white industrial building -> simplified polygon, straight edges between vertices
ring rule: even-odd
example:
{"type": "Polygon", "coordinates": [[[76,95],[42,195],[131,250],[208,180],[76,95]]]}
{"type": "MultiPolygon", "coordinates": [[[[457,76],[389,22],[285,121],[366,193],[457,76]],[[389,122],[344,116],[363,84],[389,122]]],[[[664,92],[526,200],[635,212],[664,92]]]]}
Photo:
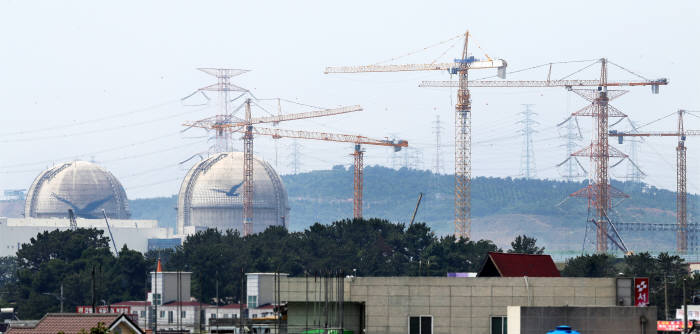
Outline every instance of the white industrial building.
{"type": "MultiPolygon", "coordinates": [[[[32,238],[36,238],[37,234],[57,230],[70,230],[70,221],[66,218],[8,218],[0,217],[0,256],[14,256],[22,243],[29,243],[32,238]]],[[[112,235],[119,250],[125,245],[130,249],[146,253],[149,239],[160,239],[173,237],[172,229],[158,227],[157,220],[151,220],[109,219],[112,235]]],[[[104,219],[90,219],[76,218],[77,226],[83,228],[96,228],[104,231],[104,235],[109,237],[109,233],[104,219]]]]}
{"type": "Polygon", "coordinates": [[[24,218],[16,218],[0,217],[0,256],[14,255],[23,243],[28,243],[40,233],[58,230],[67,230],[71,228],[71,213],[75,219],[76,226],[82,228],[96,228],[104,231],[105,236],[110,236],[104,216],[108,217],[113,238],[119,249],[125,245],[129,248],[143,252],[148,250],[149,239],[165,239],[174,237],[173,230],[159,227],[157,220],[131,220],[126,193],[120,182],[108,171],[93,163],[84,161],[71,161],[54,166],[45,170],[38,175],[27,192],[24,208],[24,218]]]}

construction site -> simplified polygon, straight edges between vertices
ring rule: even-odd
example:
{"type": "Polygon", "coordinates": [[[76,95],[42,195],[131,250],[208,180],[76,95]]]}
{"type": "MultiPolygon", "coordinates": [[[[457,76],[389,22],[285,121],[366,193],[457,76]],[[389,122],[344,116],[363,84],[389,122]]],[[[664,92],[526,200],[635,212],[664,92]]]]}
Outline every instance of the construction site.
{"type": "MultiPolygon", "coordinates": [[[[22,227],[42,230],[80,227],[81,220],[114,221],[116,226],[149,226],[137,248],[179,238],[210,228],[236,230],[245,237],[276,225],[298,231],[316,222],[375,216],[404,223],[425,222],[441,234],[474,240],[488,238],[499,241],[499,225],[490,220],[480,189],[473,185],[477,177],[558,182],[558,203],[549,206],[554,211],[568,214],[558,226],[572,233],[543,239],[559,260],[578,253],[632,254],[646,251],[678,254],[690,261],[698,258],[700,227],[694,217],[693,157],[691,137],[700,135],[700,108],[681,99],[675,104],[657,99],[674,86],[669,74],[653,60],[625,59],[616,50],[609,59],[605,48],[588,47],[596,57],[502,52],[509,41],[467,30],[449,35],[433,34],[391,45],[363,44],[361,38],[347,41],[307,72],[316,82],[301,84],[293,97],[283,90],[295,84],[279,73],[280,83],[268,80],[268,68],[211,61],[207,67],[180,67],[177,76],[188,92],[169,95],[167,101],[125,111],[109,107],[98,115],[26,129],[18,122],[2,135],[3,143],[25,150],[0,166],[5,192],[0,214],[8,219],[3,247],[10,255],[28,236],[11,232],[22,227]],[[402,217],[377,209],[391,204],[391,193],[372,188],[376,181],[367,178],[367,168],[385,167],[399,174],[404,170],[428,171],[431,179],[401,200],[402,217]],[[333,169],[351,174],[353,179],[322,186],[345,192],[343,198],[323,198],[327,188],[300,194],[296,175],[333,169]],[[627,190],[639,193],[671,192],[675,195],[673,211],[634,204],[621,210],[621,204],[636,200],[627,190]],[[139,200],[171,197],[167,214],[147,216],[148,210],[133,207],[139,200]],[[36,160],[25,153],[35,143],[53,143],[71,150],[55,149],[36,160]],[[654,236],[664,236],[658,248],[649,248],[654,236]],[[341,54],[361,49],[361,56],[347,57],[341,54]],[[580,183],[579,191],[564,189],[580,183]]],[[[514,231],[533,234],[527,225],[543,223],[537,212],[508,211],[508,219],[526,218],[514,231]]],[[[538,202],[521,194],[520,202],[538,202]]],[[[503,232],[503,239],[512,239],[511,231],[503,232]]],[[[301,78],[296,68],[289,75],[301,78]]]]}
{"type": "Polygon", "coordinates": [[[77,0],[68,2],[6,2],[0,5],[0,74],[0,147],[0,333],[169,333],[296,334],[700,333],[700,182],[695,181],[700,167],[700,138],[699,49],[692,37],[700,34],[700,2],[681,0],[669,5],[651,1],[523,2],[508,0],[496,3],[454,2],[301,1],[242,2],[213,0],[195,3],[169,1],[104,3],[77,0]]]}

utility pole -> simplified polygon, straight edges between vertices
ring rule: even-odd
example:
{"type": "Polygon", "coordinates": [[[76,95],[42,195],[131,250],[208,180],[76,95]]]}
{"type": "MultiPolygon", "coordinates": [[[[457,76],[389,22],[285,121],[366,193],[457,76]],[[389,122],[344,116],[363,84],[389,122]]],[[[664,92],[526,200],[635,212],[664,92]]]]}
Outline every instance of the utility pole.
{"type": "Polygon", "coordinates": [[[665,313],[665,320],[667,320],[669,319],[668,306],[668,300],[667,281],[667,277],[668,276],[664,275],[664,295],[665,313]]]}
{"type": "Polygon", "coordinates": [[[686,285],[687,279],[683,277],[683,308],[684,312],[683,325],[683,334],[688,333],[687,323],[688,323],[687,299],[686,296],[686,285]]]}
{"type": "Polygon", "coordinates": [[[218,327],[219,321],[219,298],[218,279],[218,271],[216,271],[215,285],[216,295],[216,319],[217,323],[216,328],[218,334],[219,332],[219,325],[218,327]]]}
{"type": "Polygon", "coordinates": [[[523,128],[519,131],[523,136],[523,146],[521,156],[521,160],[520,175],[526,179],[530,179],[536,176],[536,167],[534,153],[534,149],[532,137],[532,134],[537,132],[533,127],[539,123],[533,120],[533,116],[538,114],[533,112],[531,108],[534,104],[523,104],[525,110],[519,114],[523,115],[523,117],[518,123],[522,124],[523,128]]]}
{"type": "Polygon", "coordinates": [[[63,287],[63,283],[61,283],[60,288],[60,313],[63,313],[64,311],[64,304],[63,287]]]}
{"type": "Polygon", "coordinates": [[[95,269],[94,265],[93,265],[91,273],[91,286],[92,296],[91,300],[92,312],[94,315],[96,312],[96,294],[95,269]]]}

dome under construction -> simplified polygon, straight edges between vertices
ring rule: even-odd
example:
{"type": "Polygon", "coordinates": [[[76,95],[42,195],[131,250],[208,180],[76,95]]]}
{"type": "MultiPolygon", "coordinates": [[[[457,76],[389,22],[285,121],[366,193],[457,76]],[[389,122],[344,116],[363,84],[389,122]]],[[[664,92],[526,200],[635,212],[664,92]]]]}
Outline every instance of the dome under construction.
{"type": "MultiPolygon", "coordinates": [[[[189,226],[211,228],[222,230],[234,229],[243,232],[243,176],[244,154],[240,152],[217,153],[201,161],[192,167],[184,179],[178,197],[178,206],[177,229],[178,234],[185,234],[185,228],[189,226]]],[[[253,170],[253,225],[252,233],[263,232],[268,226],[288,226],[289,214],[286,190],[279,176],[269,163],[254,157],[253,170]]]]}
{"type": "Polygon", "coordinates": [[[123,187],[113,174],[97,165],[86,161],[72,161],[55,166],[41,173],[34,181],[28,191],[25,203],[25,218],[65,218],[69,216],[68,212],[71,208],[77,217],[92,219],[101,218],[103,208],[109,218],[120,219],[128,219],[130,215],[127,196],[123,187]]]}

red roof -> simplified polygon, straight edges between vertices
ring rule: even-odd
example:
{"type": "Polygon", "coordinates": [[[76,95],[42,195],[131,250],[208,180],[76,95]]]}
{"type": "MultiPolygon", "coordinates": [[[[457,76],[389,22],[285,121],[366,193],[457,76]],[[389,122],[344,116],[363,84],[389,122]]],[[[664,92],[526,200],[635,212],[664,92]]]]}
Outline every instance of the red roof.
{"type": "Polygon", "coordinates": [[[488,257],[477,277],[522,277],[526,276],[531,277],[561,277],[550,255],[535,255],[525,254],[488,252],[488,257]]]}
{"type": "Polygon", "coordinates": [[[10,327],[8,334],[26,333],[37,334],[54,334],[61,332],[68,334],[77,334],[82,330],[89,332],[91,328],[96,327],[99,323],[103,323],[105,327],[109,328],[118,321],[128,321],[133,327],[134,325],[127,317],[122,314],[88,314],[66,313],[46,314],[34,327],[10,327]]]}

